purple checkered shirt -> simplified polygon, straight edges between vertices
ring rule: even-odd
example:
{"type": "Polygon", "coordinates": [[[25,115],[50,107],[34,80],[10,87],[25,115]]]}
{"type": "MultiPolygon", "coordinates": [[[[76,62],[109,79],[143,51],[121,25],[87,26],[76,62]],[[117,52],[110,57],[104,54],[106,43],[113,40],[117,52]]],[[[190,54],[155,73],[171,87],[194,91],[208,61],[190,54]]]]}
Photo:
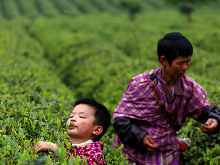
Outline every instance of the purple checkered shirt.
{"type": "MultiPolygon", "coordinates": [[[[149,134],[156,144],[160,144],[156,151],[136,150],[125,144],[116,135],[114,143],[114,147],[118,148],[122,144],[124,144],[123,153],[128,155],[128,160],[135,162],[138,164],[151,165],[161,165],[170,164],[174,159],[178,159],[179,153],[177,141],[176,136],[170,125],[165,118],[161,112],[153,90],[151,87],[153,81],[147,77],[150,73],[149,71],[138,75],[131,79],[124,95],[116,108],[114,112],[113,119],[120,117],[126,117],[136,119],[136,125],[140,126],[144,130],[149,134]]],[[[187,117],[192,118],[198,120],[203,110],[211,105],[206,98],[207,97],[206,93],[198,83],[197,83],[191,78],[185,75],[184,75],[176,81],[174,95],[171,95],[166,86],[166,84],[161,75],[161,68],[154,69],[154,73],[159,72],[157,76],[158,82],[156,89],[160,97],[160,103],[164,106],[166,111],[173,121],[174,125],[180,128],[185,121],[187,117]]]]}

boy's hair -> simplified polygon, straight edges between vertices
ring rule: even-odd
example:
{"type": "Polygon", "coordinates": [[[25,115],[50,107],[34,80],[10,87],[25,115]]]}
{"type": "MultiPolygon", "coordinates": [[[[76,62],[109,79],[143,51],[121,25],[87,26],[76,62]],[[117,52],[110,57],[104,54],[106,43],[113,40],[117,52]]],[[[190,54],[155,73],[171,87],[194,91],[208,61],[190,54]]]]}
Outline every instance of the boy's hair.
{"type": "Polygon", "coordinates": [[[181,56],[186,57],[191,56],[193,53],[193,48],[189,40],[184,37],[181,33],[177,32],[173,32],[167,34],[162,38],[158,41],[157,48],[158,59],[161,63],[160,58],[163,54],[164,55],[168,62],[171,67],[172,62],[176,59],[176,58],[181,56]]]}
{"type": "Polygon", "coordinates": [[[95,124],[99,125],[103,127],[103,130],[101,134],[97,136],[95,140],[93,141],[97,141],[100,140],[100,139],[106,132],[110,124],[111,120],[111,116],[109,112],[105,106],[92,99],[88,99],[87,98],[79,100],[74,103],[74,107],[80,104],[85,104],[90,106],[94,108],[95,110],[95,115],[94,113],[95,120],[95,124]]]}

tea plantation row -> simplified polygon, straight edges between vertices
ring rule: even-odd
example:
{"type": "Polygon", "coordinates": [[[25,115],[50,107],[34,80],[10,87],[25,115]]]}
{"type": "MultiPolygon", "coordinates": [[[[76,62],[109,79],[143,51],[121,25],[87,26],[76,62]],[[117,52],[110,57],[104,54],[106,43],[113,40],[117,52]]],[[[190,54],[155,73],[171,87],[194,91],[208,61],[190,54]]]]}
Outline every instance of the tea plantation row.
{"type": "MultiPolygon", "coordinates": [[[[65,131],[65,125],[69,115],[72,110],[72,105],[75,100],[74,92],[69,90],[60,80],[54,71],[54,67],[49,62],[43,58],[43,51],[39,43],[35,41],[25,33],[22,28],[10,26],[14,24],[2,23],[0,29],[1,29],[0,48],[0,56],[1,60],[0,67],[0,87],[1,91],[0,102],[0,164],[76,164],[82,164],[79,158],[75,158],[71,157],[69,162],[66,158],[66,151],[62,144],[56,157],[52,152],[35,154],[32,149],[36,143],[41,140],[50,141],[57,144],[68,140],[68,137],[65,131]]],[[[108,164],[112,164],[115,162],[127,164],[122,154],[121,156],[121,149],[114,149],[112,146],[113,140],[113,136],[106,135],[103,140],[105,143],[104,150],[105,158],[108,164]]]]}
{"type": "MultiPolygon", "coordinates": [[[[13,19],[17,17],[22,16],[29,18],[34,18],[42,15],[48,17],[55,17],[59,15],[64,15],[73,17],[77,17],[78,15],[96,13],[103,13],[107,12],[113,14],[119,13],[124,10],[120,5],[120,1],[118,0],[65,0],[59,1],[61,0],[0,0],[0,16],[9,19],[13,19]]],[[[144,1],[146,0],[140,0],[142,3],[142,8],[144,9],[148,9],[149,7],[153,8],[158,6],[158,2],[154,2],[153,0],[144,1]]]]}
{"type": "MultiPolygon", "coordinates": [[[[185,24],[184,18],[179,15],[175,10],[165,10],[146,12],[138,17],[133,23],[129,22],[126,15],[121,14],[116,17],[109,14],[95,15],[80,15],[74,19],[62,16],[50,18],[39,17],[33,20],[21,18],[1,21],[0,56],[2,60],[0,67],[2,71],[0,77],[1,93],[1,104],[0,125],[2,129],[0,135],[0,160],[3,165],[6,160],[9,164],[36,163],[44,162],[48,164],[72,164],[65,160],[65,149],[61,148],[57,158],[51,152],[37,157],[41,154],[34,154],[32,150],[37,141],[42,140],[51,141],[57,143],[67,140],[67,136],[65,132],[65,123],[70,112],[73,101],[85,97],[93,98],[103,103],[112,112],[122,96],[130,79],[135,75],[160,65],[157,60],[156,49],[157,40],[170,31],[181,31],[194,45],[194,53],[188,74],[200,83],[207,92],[209,101],[220,106],[220,86],[218,73],[220,60],[218,46],[220,33],[219,29],[218,12],[205,8],[200,11],[196,12],[194,16],[195,21],[190,25],[185,24]]],[[[219,134],[213,135],[207,135],[201,132],[199,128],[200,123],[189,119],[179,133],[183,137],[189,137],[193,140],[192,147],[182,154],[179,164],[218,164],[220,160],[219,134]]],[[[112,125],[103,139],[105,145],[104,152],[107,164],[127,164],[124,157],[121,153],[121,149],[112,148],[114,133],[112,125]]],[[[71,158],[76,163],[80,163],[77,159],[71,158]]]]}
{"type": "MultiPolygon", "coordinates": [[[[212,14],[203,14],[199,12],[195,16],[195,23],[190,25],[186,25],[183,17],[173,17],[167,18],[166,15],[177,15],[176,11],[170,11],[164,10],[159,13],[153,12],[142,15],[133,23],[128,22],[126,15],[121,15],[116,19],[109,15],[79,17],[71,21],[67,18],[59,18],[48,20],[43,18],[35,21],[31,27],[27,30],[29,34],[40,42],[45,52],[45,57],[54,65],[58,68],[57,72],[59,76],[70,89],[74,89],[77,97],[91,97],[101,101],[113,111],[121,97],[130,79],[135,75],[160,65],[157,60],[156,51],[156,46],[157,40],[170,31],[179,31],[189,38],[194,46],[194,54],[192,58],[191,67],[187,73],[199,82],[207,92],[210,103],[220,105],[220,92],[218,70],[220,70],[218,63],[220,62],[218,46],[220,33],[219,28],[218,15],[212,14]],[[203,20],[199,19],[201,15],[205,19],[209,21],[206,25],[203,20]],[[199,32],[197,28],[201,28],[199,32]],[[47,35],[46,39],[43,37],[47,35]]],[[[188,121],[180,132],[181,137],[190,137],[193,141],[192,146],[187,152],[183,153],[180,160],[180,164],[218,164],[220,160],[219,153],[220,151],[218,135],[206,135],[199,130],[200,123],[190,120],[188,121]]],[[[114,132],[112,128],[108,132],[114,132]]]]}
{"type": "MultiPolygon", "coordinates": [[[[96,15],[80,16],[75,19],[71,20],[65,17],[61,17],[52,19],[40,18],[30,24],[27,22],[23,23],[29,35],[37,40],[41,45],[45,52],[45,57],[57,68],[57,72],[62,81],[70,87],[74,89],[77,97],[92,97],[101,101],[108,105],[113,110],[119,101],[129,81],[133,76],[153,68],[161,66],[157,59],[156,48],[157,41],[165,34],[172,31],[179,31],[185,35],[192,43],[194,47],[194,53],[188,73],[192,72],[205,77],[205,79],[220,80],[218,74],[220,58],[218,54],[218,44],[220,41],[219,36],[220,36],[218,16],[212,13],[201,15],[209,21],[208,24],[203,25],[203,20],[199,20],[190,25],[186,25],[184,21],[184,17],[174,16],[178,14],[175,10],[168,11],[164,10],[159,13],[157,11],[140,15],[138,19],[132,23],[127,21],[127,15],[120,15],[116,18],[107,14],[103,14],[97,17],[96,15]],[[175,17],[165,17],[170,14],[175,17]],[[177,27],[173,27],[174,22],[177,27]],[[208,30],[213,28],[213,32],[208,30]],[[198,27],[202,29],[199,32],[198,27]],[[177,22],[174,21],[178,18],[177,22]]],[[[214,85],[218,86],[218,81],[213,81],[214,85]]],[[[200,18],[201,13],[197,13],[197,17],[200,18]]]]}

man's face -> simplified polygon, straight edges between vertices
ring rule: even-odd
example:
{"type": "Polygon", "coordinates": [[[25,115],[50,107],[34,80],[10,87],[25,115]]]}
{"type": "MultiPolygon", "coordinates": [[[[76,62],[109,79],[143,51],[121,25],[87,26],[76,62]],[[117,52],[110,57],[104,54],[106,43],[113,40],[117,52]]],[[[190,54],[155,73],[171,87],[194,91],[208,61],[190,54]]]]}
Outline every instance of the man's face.
{"type": "Polygon", "coordinates": [[[189,68],[191,59],[191,56],[185,57],[179,56],[181,57],[177,57],[172,63],[170,67],[170,65],[167,65],[166,70],[169,75],[174,78],[177,79],[183,76],[188,68],[189,68]]]}

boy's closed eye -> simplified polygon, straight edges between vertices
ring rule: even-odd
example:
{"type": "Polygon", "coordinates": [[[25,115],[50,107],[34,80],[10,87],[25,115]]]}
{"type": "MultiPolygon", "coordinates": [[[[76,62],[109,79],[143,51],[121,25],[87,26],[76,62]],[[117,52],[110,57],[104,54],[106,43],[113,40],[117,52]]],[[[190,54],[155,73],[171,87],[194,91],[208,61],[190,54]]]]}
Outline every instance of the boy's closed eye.
{"type": "MultiPolygon", "coordinates": [[[[86,118],[83,116],[78,116],[81,118],[86,118]]],[[[75,116],[71,116],[68,118],[73,118],[75,116]]]]}

